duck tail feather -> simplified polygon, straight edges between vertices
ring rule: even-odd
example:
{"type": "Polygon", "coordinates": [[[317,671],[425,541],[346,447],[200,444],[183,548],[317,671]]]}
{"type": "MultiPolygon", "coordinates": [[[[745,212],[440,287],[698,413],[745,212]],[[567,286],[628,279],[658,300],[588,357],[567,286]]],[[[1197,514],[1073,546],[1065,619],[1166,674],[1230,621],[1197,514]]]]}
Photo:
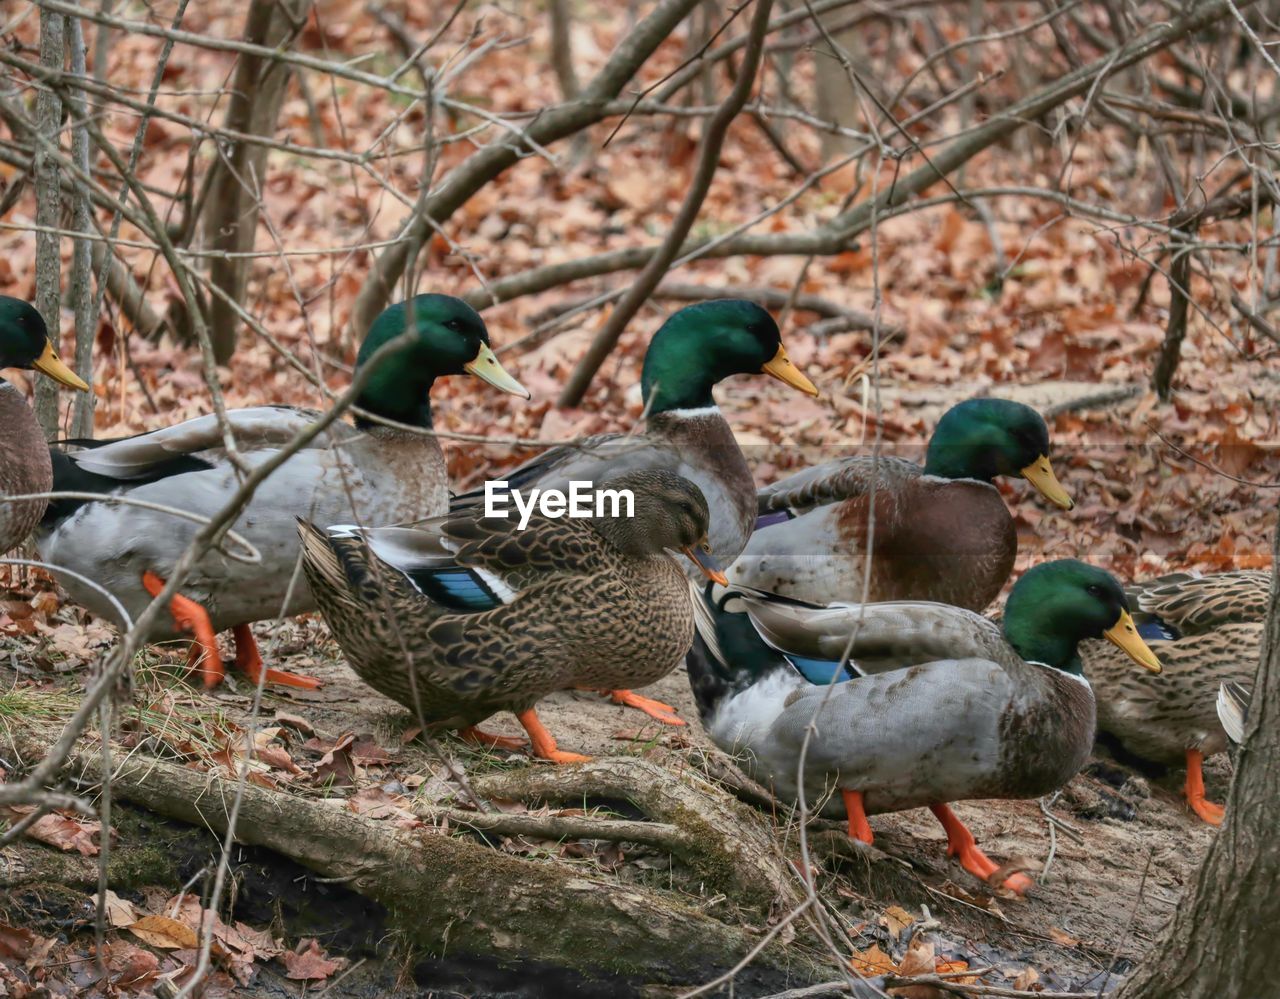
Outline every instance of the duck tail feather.
{"type": "Polygon", "coordinates": [[[1230,740],[1237,744],[1243,742],[1251,694],[1251,690],[1243,684],[1233,681],[1220,684],[1216,705],[1218,717],[1230,740]]]}

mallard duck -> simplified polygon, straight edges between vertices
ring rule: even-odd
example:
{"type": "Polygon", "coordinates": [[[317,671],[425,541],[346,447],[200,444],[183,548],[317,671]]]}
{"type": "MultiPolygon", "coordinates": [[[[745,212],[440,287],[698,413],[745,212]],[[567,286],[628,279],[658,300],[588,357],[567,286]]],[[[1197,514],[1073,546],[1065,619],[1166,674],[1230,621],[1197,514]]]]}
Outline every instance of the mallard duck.
{"type": "Polygon", "coordinates": [[[1155,645],[1166,671],[1156,683],[1130,673],[1105,646],[1087,642],[1082,652],[1099,700],[1099,728],[1115,737],[1130,752],[1157,763],[1186,766],[1184,794],[1190,807],[1202,820],[1218,826],[1223,819],[1223,807],[1206,799],[1202,768],[1204,758],[1227,750],[1227,737],[1215,707],[1220,684],[1251,685],[1259,663],[1270,588],[1270,572],[1245,570],[1200,576],[1183,572],[1131,585],[1128,599],[1137,608],[1140,631],[1155,645]]]}
{"type": "MultiPolygon", "coordinates": [[[[751,471],[730,427],[713,399],[713,386],[732,375],[765,373],[815,397],[818,389],[790,362],[775,321],[761,306],[743,300],[716,300],[684,307],[669,317],[651,340],[642,366],[641,389],[647,415],[645,432],[637,435],[605,434],[549,450],[501,477],[507,488],[525,490],[535,487],[565,489],[571,480],[594,482],[636,468],[667,468],[693,481],[703,491],[711,511],[711,549],[722,566],[731,563],[745,547],[756,519],[755,486],[751,471]]],[[[624,690],[607,691],[614,701],[635,708],[666,724],[683,725],[671,706],[624,690]]],[[[487,493],[479,488],[454,499],[452,510],[481,509],[487,493]]]]}
{"type": "Polygon", "coordinates": [[[807,469],[759,491],[759,519],[755,533],[729,572],[731,582],[817,603],[868,600],[930,600],[981,611],[997,596],[1013,568],[1018,544],[1014,521],[992,480],[998,476],[1022,475],[1050,501],[1067,510],[1074,505],[1058,481],[1049,460],[1049,434],[1043,418],[1031,407],[1011,401],[985,398],[964,401],[943,414],[930,440],[924,466],[897,457],[854,456],[807,469]],[[868,580],[865,563],[871,495],[875,496],[873,552],[868,580]]]}
{"type": "Polygon", "coordinates": [[[724,581],[704,554],[709,516],[706,500],[696,485],[665,469],[633,471],[607,481],[608,489],[632,491],[633,516],[554,519],[538,514],[522,531],[515,520],[460,513],[413,528],[364,529],[332,526],[326,533],[303,521],[300,526],[305,571],[317,604],[354,670],[366,683],[414,711],[429,728],[458,729],[472,741],[514,749],[515,742],[480,731],[475,725],[499,710],[513,711],[528,734],[534,755],[557,762],[576,762],[587,758],[561,750],[536,716],[535,703],[550,692],[577,686],[616,687],[653,683],[674,668],[693,640],[693,613],[686,577],[669,552],[684,551],[708,577],[724,581]]]}
{"type": "MultiPolygon", "coordinates": [[[[44,500],[7,501],[4,497],[50,492],[53,480],[49,452],[41,429],[22,392],[0,377],[0,555],[19,545],[39,523],[47,504],[44,500]]],[[[0,295],[0,368],[34,369],[71,388],[88,390],[89,386],[60,360],[41,314],[24,300],[0,295]]]]}
{"type": "MultiPolygon", "coordinates": [[[[446,465],[437,439],[357,416],[354,426],[337,423],[266,478],[232,528],[261,552],[260,564],[249,564],[214,549],[194,566],[170,606],[170,619],[150,635],[155,642],[193,633],[192,659],[202,661],[206,685],[216,685],[224,675],[215,633],[233,628],[236,664],[256,681],[262,665],[249,623],[306,612],[316,606],[304,583],[294,581],[299,554],[294,519],[301,514],[321,522],[398,523],[444,513],[448,499],[446,465]]],[[[484,321],[469,305],[449,295],[421,295],[386,309],[373,324],[357,356],[357,370],[383,346],[412,328],[418,338],[379,361],[356,403],[366,413],[424,429],[431,428],[430,390],[436,378],[467,372],[506,392],[529,396],[493,357],[484,321]]],[[[211,517],[236,494],[241,477],[226,455],[219,420],[213,414],[118,441],[81,441],[82,451],[53,450],[55,488],[125,496],[211,517]]],[[[39,545],[46,560],[94,579],[112,593],[136,617],[164,585],[164,580],[201,525],[148,509],[102,501],[69,501],[51,506],[40,527],[39,545]]],[[[262,464],[319,415],[313,412],[281,405],[232,410],[227,418],[243,459],[251,468],[262,464]]],[[[109,620],[117,616],[104,597],[67,574],[60,580],[75,600],[109,620]]],[[[269,681],[296,686],[315,686],[315,680],[271,670],[269,681]]]]}
{"type": "MultiPolygon", "coordinates": [[[[705,728],[718,746],[743,758],[747,767],[789,801],[798,798],[798,765],[807,730],[813,725],[804,759],[806,802],[824,812],[847,815],[849,835],[868,844],[873,838],[867,815],[928,806],[948,833],[948,853],[984,881],[997,869],[947,803],[967,799],[1038,797],[1064,785],[1087,760],[1094,737],[1095,700],[1076,649],[1081,639],[1106,637],[1145,668],[1158,673],[1161,664],[1138,634],[1121,587],[1108,573],[1075,560],[1061,560],[1034,567],[1021,577],[1009,595],[1002,627],[968,610],[929,602],[816,605],[755,590],[730,587],[719,600],[707,595],[696,606],[697,638],[688,659],[689,676],[705,728]],[[825,796],[838,789],[841,801],[825,796]]],[[[1032,882],[1016,874],[1004,886],[1022,893],[1032,882]]]]}

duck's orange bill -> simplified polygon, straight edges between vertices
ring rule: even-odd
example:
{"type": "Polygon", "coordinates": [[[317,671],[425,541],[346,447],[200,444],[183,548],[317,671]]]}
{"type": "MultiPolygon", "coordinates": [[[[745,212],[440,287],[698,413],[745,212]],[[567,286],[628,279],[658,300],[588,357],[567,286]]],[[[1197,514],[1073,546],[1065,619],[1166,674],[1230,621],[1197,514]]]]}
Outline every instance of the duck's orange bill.
{"type": "Polygon", "coordinates": [[[681,550],[697,566],[706,578],[723,586],[729,585],[729,580],[716,564],[710,554],[704,547],[686,546],[681,550]]]}
{"type": "Polygon", "coordinates": [[[815,397],[819,395],[819,391],[813,383],[791,362],[783,345],[779,344],[777,351],[773,358],[762,367],[761,371],[805,393],[815,397]]]}
{"type": "Polygon", "coordinates": [[[1048,457],[1042,454],[1030,465],[1020,470],[1020,474],[1028,480],[1046,499],[1065,510],[1071,510],[1075,504],[1058,480],[1048,457]]]}
{"type": "Polygon", "coordinates": [[[33,362],[33,367],[65,386],[85,391],[89,390],[89,385],[85,382],[60,359],[51,341],[47,341],[43,352],[40,357],[33,362]]]}
{"type": "Polygon", "coordinates": [[[1153,673],[1158,674],[1162,672],[1162,667],[1159,659],[1139,634],[1132,616],[1125,609],[1115,625],[1103,632],[1104,637],[1123,651],[1139,665],[1153,673]]]}

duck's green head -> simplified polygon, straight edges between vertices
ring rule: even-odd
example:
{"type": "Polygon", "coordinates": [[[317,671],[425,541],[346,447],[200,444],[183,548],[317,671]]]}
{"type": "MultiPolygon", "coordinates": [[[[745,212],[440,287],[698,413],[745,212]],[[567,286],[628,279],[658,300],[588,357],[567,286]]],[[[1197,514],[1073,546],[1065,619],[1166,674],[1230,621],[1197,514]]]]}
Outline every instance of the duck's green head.
{"type": "Polygon", "coordinates": [[[27,302],[14,297],[0,296],[0,369],[11,367],[38,370],[65,386],[86,391],[90,387],[59,358],[41,314],[27,302]]]}
{"type": "Polygon", "coordinates": [[[996,476],[1022,475],[1049,501],[1064,509],[1073,509],[1073,502],[1057,479],[1049,459],[1050,446],[1048,429],[1042,416],[1029,406],[1008,400],[981,398],[958,403],[944,414],[930,439],[925,469],[927,474],[953,479],[974,479],[990,483],[996,476]]]}
{"type": "Polygon", "coordinates": [[[1113,576],[1101,569],[1076,560],[1064,559],[1041,564],[1027,571],[1013,587],[1004,610],[1003,627],[1006,638],[1022,658],[1077,674],[1082,672],[1077,646],[1081,640],[1105,638],[1125,652],[1139,665],[1155,673],[1162,671],[1159,660],[1140,636],[1130,613],[1125,593],[1113,576]]]}
{"type": "Polygon", "coordinates": [[[416,335],[406,346],[381,359],[365,385],[357,402],[358,407],[395,421],[423,427],[431,427],[429,392],[437,377],[467,373],[472,374],[500,390],[529,398],[529,392],[501,366],[489,345],[488,329],[477,311],[453,295],[423,294],[385,309],[373,323],[357,355],[357,369],[366,364],[381,347],[411,329],[416,335]]]}
{"type": "Polygon", "coordinates": [[[680,409],[695,409],[713,406],[712,388],[716,383],[732,375],[766,373],[810,395],[818,396],[818,390],[802,372],[792,364],[783,346],[777,324],[768,312],[751,301],[727,299],[700,303],[683,308],[671,316],[655,334],[646,353],[642,374],[642,393],[650,415],[680,409]]]}

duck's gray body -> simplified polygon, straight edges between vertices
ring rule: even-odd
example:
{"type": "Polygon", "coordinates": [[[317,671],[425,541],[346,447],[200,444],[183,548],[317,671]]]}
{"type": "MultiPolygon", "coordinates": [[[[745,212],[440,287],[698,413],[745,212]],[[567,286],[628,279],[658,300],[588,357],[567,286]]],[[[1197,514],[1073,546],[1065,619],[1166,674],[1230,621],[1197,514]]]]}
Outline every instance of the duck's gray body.
{"type": "MultiPolygon", "coordinates": [[[[261,552],[261,564],[245,564],[220,551],[209,552],[186,577],[180,592],[206,607],[215,629],[314,610],[314,601],[298,568],[297,516],[325,524],[343,522],[377,525],[403,523],[441,514],[447,509],[447,484],[442,455],[436,438],[379,427],[366,432],[336,423],[267,477],[232,527],[261,552]]],[[[145,570],[165,577],[202,526],[167,514],[104,502],[88,502],[61,519],[46,518],[38,539],[45,560],[90,577],[108,589],[135,618],[152,599],[140,583],[145,570]]],[[[242,477],[228,459],[216,417],[211,416],[68,455],[81,472],[120,481],[112,492],[214,518],[239,487],[242,477]],[[184,455],[208,466],[138,484],[159,465],[184,455]]],[[[286,407],[257,407],[232,411],[228,415],[240,455],[250,469],[259,467],[320,414],[286,407]]],[[[58,578],[74,600],[99,615],[120,624],[110,603],[98,592],[65,573],[58,578]]],[[[163,615],[151,640],[178,637],[171,618],[163,615]]],[[[224,542],[223,549],[237,551],[233,542],[224,542]]]]}
{"type": "MultiPolygon", "coordinates": [[[[1035,797],[1063,786],[1088,759],[1095,723],[1094,698],[1086,680],[1047,666],[1025,662],[1009,647],[995,624],[966,610],[938,604],[907,602],[813,608],[746,597],[728,604],[726,610],[749,610],[754,627],[772,648],[775,663],[749,682],[721,684],[719,699],[701,699],[704,724],[716,745],[742,758],[753,775],[789,801],[798,797],[800,751],[809,732],[803,763],[807,805],[838,817],[845,813],[836,788],[861,791],[868,815],[966,799],[1035,797]],[[839,659],[852,632],[854,665],[866,674],[835,685],[815,685],[800,675],[776,651],[826,660],[839,659]]],[[[698,623],[699,642],[689,660],[695,691],[718,657],[713,607],[700,601],[698,623]]]]}

